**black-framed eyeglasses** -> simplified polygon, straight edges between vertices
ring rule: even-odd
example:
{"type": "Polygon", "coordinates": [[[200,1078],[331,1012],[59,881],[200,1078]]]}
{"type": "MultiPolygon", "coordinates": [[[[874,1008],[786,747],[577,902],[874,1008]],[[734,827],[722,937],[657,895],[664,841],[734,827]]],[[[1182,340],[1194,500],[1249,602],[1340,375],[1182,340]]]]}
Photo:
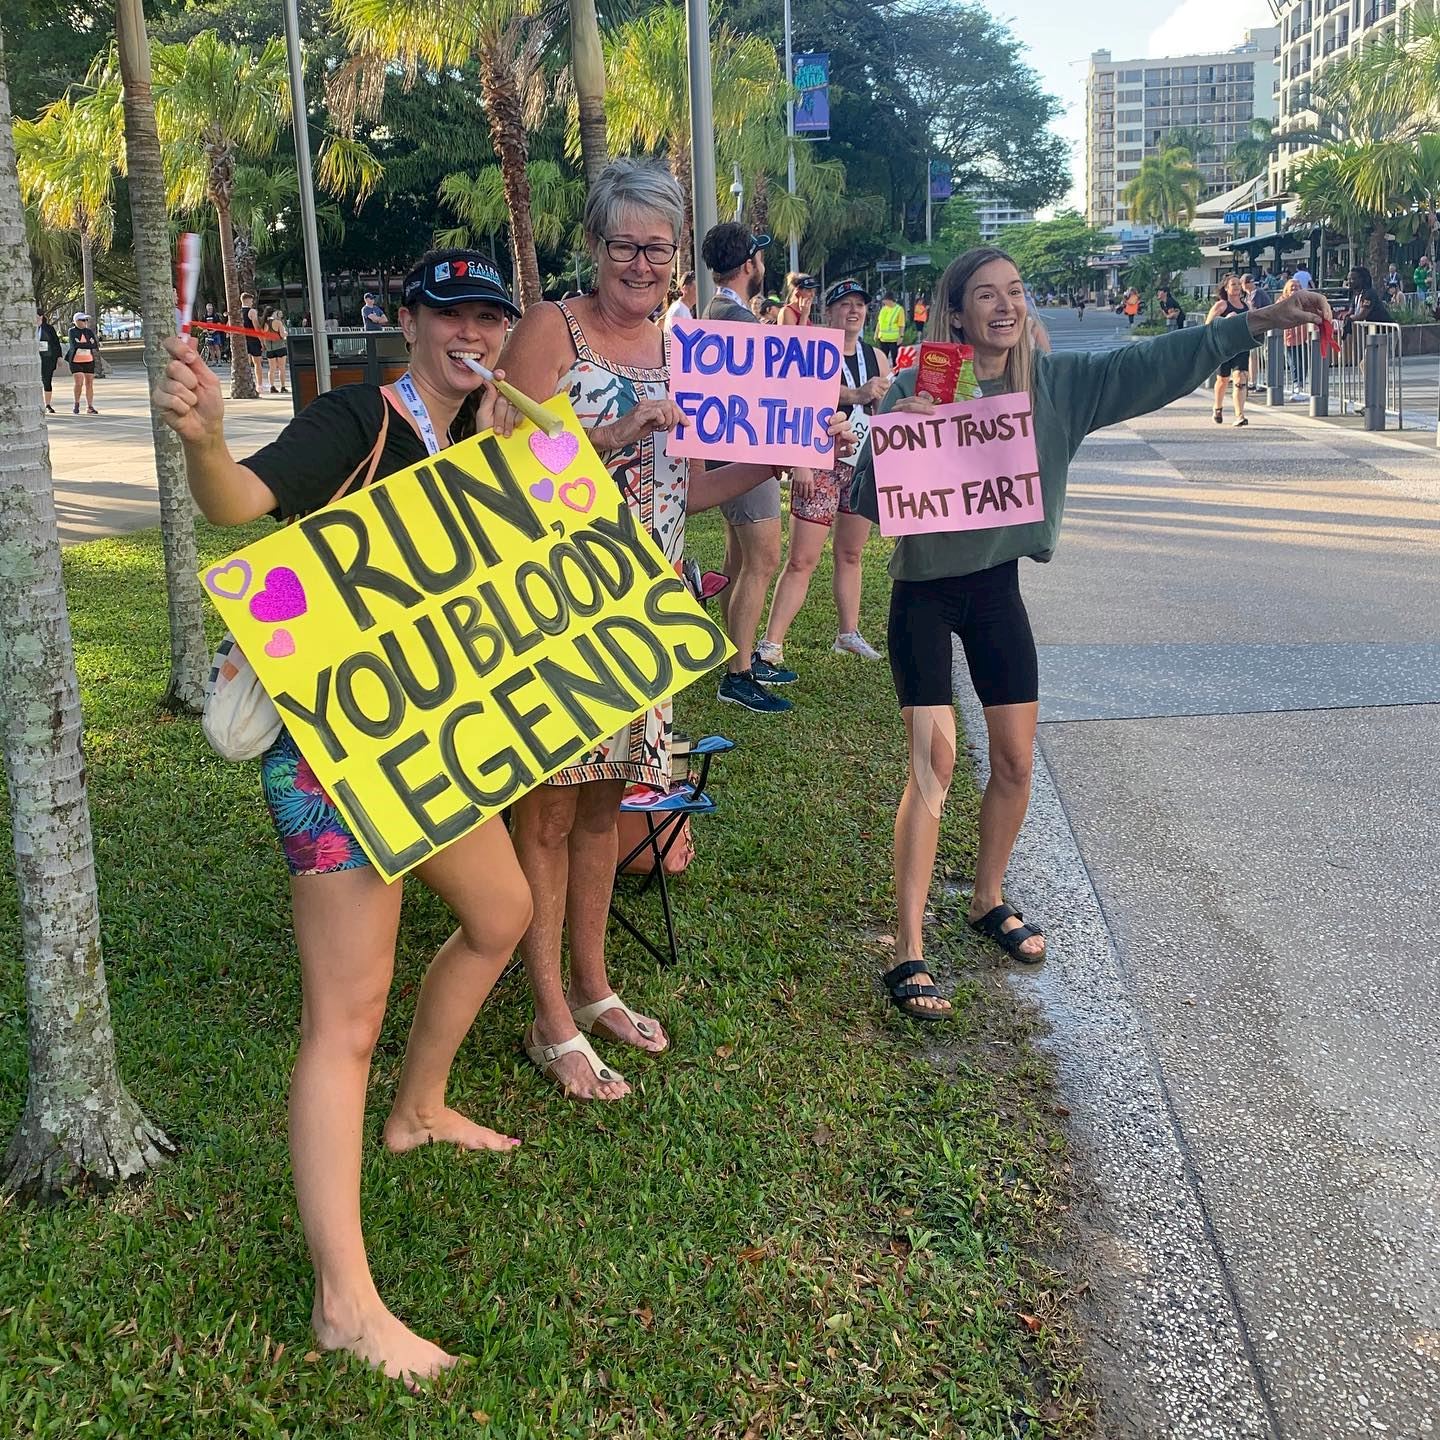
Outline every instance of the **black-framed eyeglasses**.
{"type": "Polygon", "coordinates": [[[679,247],[674,242],[654,242],[642,245],[632,241],[606,238],[602,241],[610,260],[623,264],[633,262],[642,252],[648,262],[655,265],[667,265],[674,259],[679,247]]]}

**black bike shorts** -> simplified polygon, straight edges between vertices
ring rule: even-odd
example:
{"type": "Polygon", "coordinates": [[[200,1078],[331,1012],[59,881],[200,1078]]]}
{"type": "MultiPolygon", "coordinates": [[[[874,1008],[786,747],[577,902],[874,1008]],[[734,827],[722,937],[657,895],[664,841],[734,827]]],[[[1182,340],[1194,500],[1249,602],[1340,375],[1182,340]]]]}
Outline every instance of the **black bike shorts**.
{"type": "Polygon", "coordinates": [[[1233,371],[1237,378],[1244,378],[1248,381],[1250,355],[1247,351],[1230,358],[1220,364],[1217,371],[1218,375],[1225,378],[1230,378],[1233,371]]]}
{"type": "Polygon", "coordinates": [[[1035,643],[1018,583],[1018,560],[1011,560],[986,570],[961,576],[914,582],[894,581],[887,631],[890,664],[900,707],[952,704],[952,635],[960,638],[975,691],[983,707],[1038,702],[1038,664],[1035,643]]]}

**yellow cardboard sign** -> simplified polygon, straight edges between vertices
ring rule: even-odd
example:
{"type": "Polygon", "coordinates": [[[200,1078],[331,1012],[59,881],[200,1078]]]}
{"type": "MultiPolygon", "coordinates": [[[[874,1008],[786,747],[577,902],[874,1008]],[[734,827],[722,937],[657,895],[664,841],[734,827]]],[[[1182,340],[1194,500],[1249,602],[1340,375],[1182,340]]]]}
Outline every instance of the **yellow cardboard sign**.
{"type": "Polygon", "coordinates": [[[392,880],[459,838],[656,704],[723,661],[733,649],[632,514],[563,396],[546,403],[567,419],[567,429],[552,438],[528,423],[504,440],[487,431],[301,519],[201,572],[204,583],[308,763],[380,873],[392,880]]]}

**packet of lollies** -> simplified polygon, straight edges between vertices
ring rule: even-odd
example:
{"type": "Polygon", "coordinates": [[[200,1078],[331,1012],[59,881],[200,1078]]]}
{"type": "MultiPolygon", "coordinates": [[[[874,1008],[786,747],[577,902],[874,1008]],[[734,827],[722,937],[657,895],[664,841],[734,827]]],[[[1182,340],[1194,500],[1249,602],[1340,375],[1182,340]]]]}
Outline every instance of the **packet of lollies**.
{"type": "Polygon", "coordinates": [[[964,344],[926,341],[919,348],[916,394],[928,396],[940,405],[978,397],[981,392],[974,372],[972,347],[964,344]]]}

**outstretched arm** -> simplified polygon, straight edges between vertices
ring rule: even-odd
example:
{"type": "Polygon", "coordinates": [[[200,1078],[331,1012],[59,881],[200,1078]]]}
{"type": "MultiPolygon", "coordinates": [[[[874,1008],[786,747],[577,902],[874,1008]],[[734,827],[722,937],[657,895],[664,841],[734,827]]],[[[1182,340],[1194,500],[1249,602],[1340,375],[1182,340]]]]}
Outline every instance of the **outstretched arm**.
{"type": "Polygon", "coordinates": [[[1172,332],[1107,352],[1071,352],[1052,356],[1045,362],[1052,378],[1057,412],[1068,420],[1072,455],[1089,432],[1162,408],[1200,385],[1221,362],[1258,344],[1266,331],[1330,320],[1331,310],[1323,295],[1313,291],[1300,291],[1272,305],[1214,321],[1204,326],[1172,332]]]}

